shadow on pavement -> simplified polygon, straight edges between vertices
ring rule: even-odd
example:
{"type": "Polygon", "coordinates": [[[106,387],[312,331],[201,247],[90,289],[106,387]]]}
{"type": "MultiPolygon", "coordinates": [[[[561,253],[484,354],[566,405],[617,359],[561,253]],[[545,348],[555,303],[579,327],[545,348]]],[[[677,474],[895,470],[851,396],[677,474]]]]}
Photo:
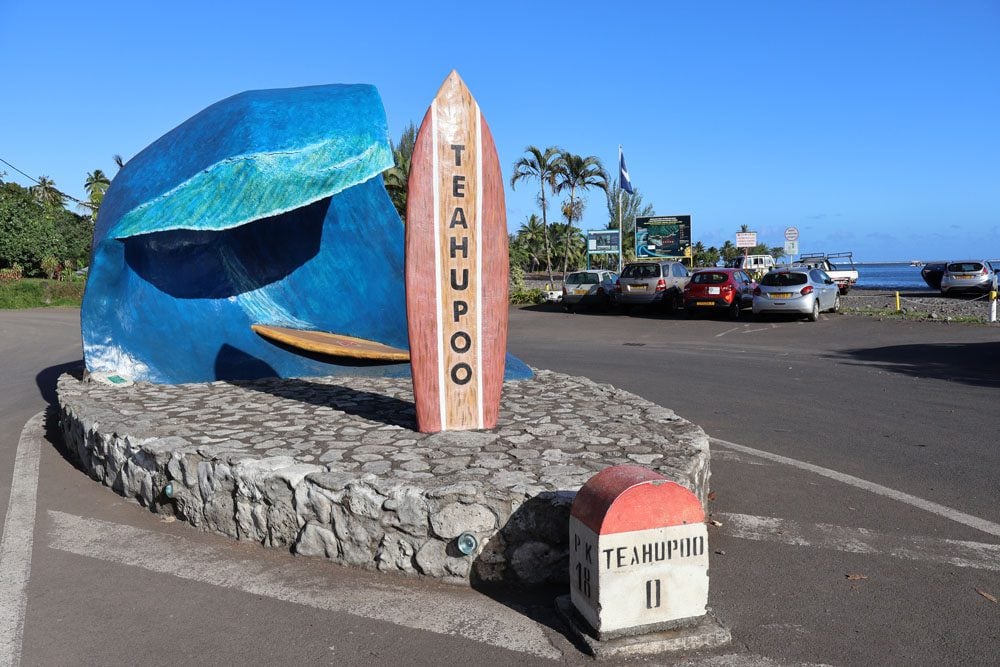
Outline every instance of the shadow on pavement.
{"type": "Polygon", "coordinates": [[[837,355],[868,364],[873,364],[885,370],[915,377],[940,379],[983,387],[1000,387],[1000,341],[951,344],[915,344],[845,350],[837,355]]]}

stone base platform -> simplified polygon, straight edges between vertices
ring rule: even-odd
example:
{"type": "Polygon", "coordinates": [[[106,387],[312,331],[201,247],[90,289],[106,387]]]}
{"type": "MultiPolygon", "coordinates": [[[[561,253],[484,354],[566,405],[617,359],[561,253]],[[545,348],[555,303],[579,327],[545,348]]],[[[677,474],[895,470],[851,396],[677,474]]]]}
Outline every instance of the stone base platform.
{"type": "Polygon", "coordinates": [[[157,513],[172,515],[202,529],[359,567],[429,576],[456,583],[498,582],[527,585],[568,581],[568,516],[575,493],[590,477],[609,465],[638,462],[691,489],[706,504],[709,469],[709,441],[701,428],[636,395],[580,377],[537,370],[535,379],[506,383],[498,426],[486,432],[417,433],[409,379],[337,377],[177,385],[136,384],[120,388],[63,374],[58,383],[61,426],[67,449],[93,478],[157,513]],[[465,531],[476,536],[479,545],[469,557],[457,550],[456,538],[465,531]]]}

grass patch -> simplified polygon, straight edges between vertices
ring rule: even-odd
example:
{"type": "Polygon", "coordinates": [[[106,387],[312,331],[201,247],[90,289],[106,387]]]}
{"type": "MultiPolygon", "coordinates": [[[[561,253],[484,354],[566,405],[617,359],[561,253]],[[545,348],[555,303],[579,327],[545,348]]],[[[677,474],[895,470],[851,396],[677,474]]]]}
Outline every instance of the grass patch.
{"type": "Polygon", "coordinates": [[[22,279],[20,280],[0,283],[0,309],[19,309],[62,306],[75,307],[80,307],[82,300],[85,284],[84,280],[61,281],[42,279],[22,279]]]}

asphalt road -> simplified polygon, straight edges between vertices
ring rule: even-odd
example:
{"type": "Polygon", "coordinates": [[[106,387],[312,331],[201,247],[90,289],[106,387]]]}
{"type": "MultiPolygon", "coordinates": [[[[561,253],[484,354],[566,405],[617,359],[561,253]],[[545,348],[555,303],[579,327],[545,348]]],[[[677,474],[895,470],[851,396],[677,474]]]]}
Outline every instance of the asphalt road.
{"type": "MultiPolygon", "coordinates": [[[[1000,328],[829,316],[818,322],[733,323],[724,320],[565,314],[544,309],[513,309],[510,350],[532,365],[607,381],[667,406],[704,427],[713,438],[713,512],[710,604],[733,632],[736,643],[718,655],[694,658],[695,664],[994,664],[1000,642],[1000,606],[978,592],[1000,597],[1000,506],[998,499],[997,407],[1000,396],[1000,328]]],[[[23,424],[51,401],[55,377],[80,359],[77,310],[0,311],[0,509],[6,518],[5,537],[28,529],[30,577],[21,597],[21,631],[7,634],[25,664],[308,663],[347,664],[485,664],[584,663],[589,660],[563,635],[546,596],[498,601],[478,592],[358,572],[200,533],[183,524],[164,522],[85,477],[61,455],[56,443],[41,442],[33,523],[8,502],[23,424]]],[[[0,627],[11,620],[0,608],[0,627]]]]}
{"type": "Polygon", "coordinates": [[[512,311],[510,349],[528,363],[611,383],[666,406],[703,427],[714,438],[822,468],[832,476],[713,443],[711,512],[723,526],[709,530],[713,547],[710,602],[748,653],[784,661],[841,664],[995,664],[1000,650],[1000,607],[975,589],[1000,597],[1000,437],[1000,327],[953,325],[931,322],[880,321],[875,318],[826,315],[817,323],[785,320],[735,323],[725,319],[587,314],[572,315],[542,307],[512,311]],[[967,526],[969,517],[982,520],[989,532],[967,526]],[[936,512],[926,510],[930,502],[944,507],[936,512]],[[871,483],[867,490],[851,477],[871,483]]]}

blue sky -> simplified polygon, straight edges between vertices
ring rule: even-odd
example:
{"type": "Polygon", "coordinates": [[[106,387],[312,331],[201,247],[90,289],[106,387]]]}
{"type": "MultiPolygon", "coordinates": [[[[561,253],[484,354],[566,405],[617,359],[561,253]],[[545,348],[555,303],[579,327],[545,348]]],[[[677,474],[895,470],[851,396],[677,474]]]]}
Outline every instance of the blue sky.
{"type": "MultiPolygon", "coordinates": [[[[694,239],[718,246],[746,223],[767,243],[779,246],[785,226],[799,227],[802,251],[853,251],[860,261],[1000,255],[1000,4],[995,0],[872,2],[468,2],[267,2],[76,3],[0,0],[0,52],[5,80],[0,101],[0,156],[33,176],[47,175],[66,193],[82,198],[85,174],[97,168],[114,175],[113,154],[129,157],[203,107],[242,90],[346,82],[372,82],[381,93],[394,139],[410,120],[417,123],[449,70],[456,68],[477,98],[493,130],[505,176],[528,144],[599,156],[612,171],[622,143],[634,184],[659,215],[691,213],[694,239]]],[[[514,231],[535,208],[536,189],[526,183],[507,193],[508,227],[514,231]]],[[[603,228],[608,222],[603,194],[590,195],[582,228],[603,228]]],[[[0,164],[10,181],[29,182],[0,164]]]]}

